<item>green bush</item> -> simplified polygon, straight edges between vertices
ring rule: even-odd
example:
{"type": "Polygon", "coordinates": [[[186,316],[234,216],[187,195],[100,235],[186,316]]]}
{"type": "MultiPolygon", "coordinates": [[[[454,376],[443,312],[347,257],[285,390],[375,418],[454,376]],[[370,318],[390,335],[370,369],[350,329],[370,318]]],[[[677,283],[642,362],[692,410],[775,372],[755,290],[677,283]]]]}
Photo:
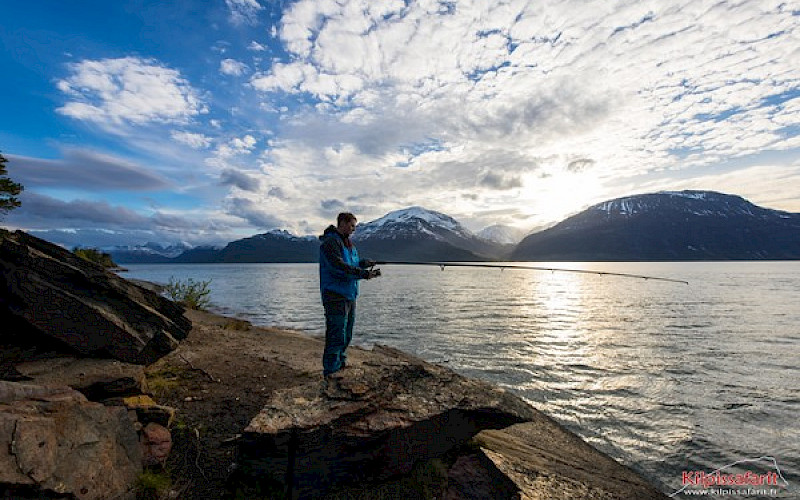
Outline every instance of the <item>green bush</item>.
{"type": "Polygon", "coordinates": [[[202,310],[206,308],[210,303],[208,296],[210,292],[209,286],[212,280],[202,281],[194,281],[191,277],[184,281],[178,280],[171,276],[169,282],[166,286],[164,292],[171,300],[178,302],[190,309],[202,310]]]}
{"type": "Polygon", "coordinates": [[[137,479],[136,488],[136,496],[137,500],[160,500],[169,496],[169,491],[172,485],[170,474],[165,471],[157,472],[149,470],[144,470],[137,479]]]}
{"type": "Polygon", "coordinates": [[[6,166],[5,164],[9,161],[0,153],[0,216],[20,206],[20,201],[16,196],[20,194],[24,189],[22,185],[14,182],[6,176],[7,172],[6,166]]]}
{"type": "Polygon", "coordinates": [[[71,251],[76,255],[86,260],[100,265],[106,268],[112,268],[119,267],[113,261],[110,254],[98,250],[94,248],[80,248],[76,247],[71,251]]]}

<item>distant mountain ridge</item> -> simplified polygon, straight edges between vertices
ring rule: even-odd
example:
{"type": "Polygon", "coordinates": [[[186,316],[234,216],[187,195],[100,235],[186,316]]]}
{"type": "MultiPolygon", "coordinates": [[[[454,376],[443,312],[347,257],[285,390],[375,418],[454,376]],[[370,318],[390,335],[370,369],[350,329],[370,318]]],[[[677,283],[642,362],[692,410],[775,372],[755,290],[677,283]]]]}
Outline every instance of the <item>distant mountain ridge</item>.
{"type": "Polygon", "coordinates": [[[742,197],[710,191],[667,191],[619,198],[598,204],[546,230],[530,235],[521,241],[512,254],[512,260],[614,261],[670,260],[735,260],[800,259],[800,215],[756,206],[742,197]]]}
{"type": "MultiPolygon", "coordinates": [[[[476,236],[451,217],[438,212],[416,206],[392,212],[378,219],[358,225],[353,238],[361,256],[378,260],[449,261],[485,261],[507,256],[510,251],[508,247],[476,236]]],[[[168,257],[160,253],[143,252],[120,248],[111,249],[112,256],[118,263],[196,263],[317,262],[319,243],[317,236],[296,236],[284,230],[272,230],[267,232],[228,243],[224,248],[202,247],[187,249],[177,256],[168,257]]]]}
{"type": "Polygon", "coordinates": [[[172,262],[178,257],[188,251],[193,250],[193,247],[187,243],[183,243],[165,246],[152,242],[148,242],[143,245],[133,246],[118,246],[104,247],[99,249],[110,254],[115,261],[119,263],[161,263],[172,262]]]}
{"type": "Polygon", "coordinates": [[[217,253],[217,262],[233,263],[237,262],[248,263],[268,262],[273,263],[304,262],[316,262],[318,258],[319,241],[314,236],[298,237],[284,230],[273,230],[266,233],[255,235],[251,237],[231,242],[217,253]]]}
{"type": "MultiPolygon", "coordinates": [[[[709,191],[667,191],[623,197],[602,202],[547,229],[527,236],[515,246],[503,242],[514,239],[513,229],[493,225],[476,235],[448,215],[416,206],[391,212],[380,218],[358,225],[353,238],[362,257],[392,261],[488,261],[492,260],[547,261],[736,260],[800,259],[800,214],[772,210],[757,206],[738,196],[709,191]]],[[[272,230],[228,243],[224,248],[210,247],[184,248],[179,256],[180,246],[164,247],[151,243],[141,247],[117,247],[107,250],[117,263],[317,262],[319,243],[317,236],[296,236],[282,230],[272,230]]]]}

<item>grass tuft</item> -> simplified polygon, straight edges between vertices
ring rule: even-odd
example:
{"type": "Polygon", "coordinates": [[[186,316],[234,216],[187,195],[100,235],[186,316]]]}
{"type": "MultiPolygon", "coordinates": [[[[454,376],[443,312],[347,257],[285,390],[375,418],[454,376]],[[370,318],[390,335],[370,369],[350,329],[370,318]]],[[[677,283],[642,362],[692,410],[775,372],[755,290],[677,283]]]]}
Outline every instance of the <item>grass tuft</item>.
{"type": "Polygon", "coordinates": [[[136,496],[137,500],[161,500],[169,497],[169,493],[172,486],[172,480],[170,474],[166,471],[158,471],[146,470],[137,478],[136,489],[136,496]]]}
{"type": "Polygon", "coordinates": [[[229,330],[241,331],[245,331],[249,329],[251,325],[248,321],[235,319],[229,322],[224,325],[224,329],[229,330]]]}

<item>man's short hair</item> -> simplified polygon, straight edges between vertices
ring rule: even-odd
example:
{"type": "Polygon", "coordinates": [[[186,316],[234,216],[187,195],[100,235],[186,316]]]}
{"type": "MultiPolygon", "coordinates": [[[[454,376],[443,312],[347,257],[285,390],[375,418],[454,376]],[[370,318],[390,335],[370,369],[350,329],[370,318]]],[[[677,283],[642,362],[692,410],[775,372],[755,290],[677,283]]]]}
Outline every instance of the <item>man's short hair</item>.
{"type": "Polygon", "coordinates": [[[343,223],[347,223],[351,221],[357,221],[356,217],[351,213],[347,212],[343,212],[338,214],[337,219],[337,226],[339,226],[343,224],[343,223]]]}

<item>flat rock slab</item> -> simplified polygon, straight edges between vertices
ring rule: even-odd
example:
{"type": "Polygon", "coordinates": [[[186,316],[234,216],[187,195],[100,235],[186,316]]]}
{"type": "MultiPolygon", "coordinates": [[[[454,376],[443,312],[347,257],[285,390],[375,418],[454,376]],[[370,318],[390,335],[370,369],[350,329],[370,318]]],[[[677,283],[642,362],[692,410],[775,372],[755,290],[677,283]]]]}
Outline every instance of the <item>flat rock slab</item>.
{"type": "Polygon", "coordinates": [[[66,385],[84,394],[89,400],[98,401],[108,398],[135,395],[147,392],[144,370],[144,366],[111,359],[87,358],[78,358],[70,356],[59,356],[52,358],[20,363],[15,366],[18,372],[28,378],[31,384],[46,385],[59,384],[66,385]]]}
{"type": "Polygon", "coordinates": [[[4,498],[50,498],[63,496],[83,500],[122,498],[131,498],[134,484],[142,470],[142,457],[137,434],[125,407],[108,407],[88,401],[82,394],[67,387],[47,387],[0,381],[0,495],[4,498]]]}
{"type": "Polygon", "coordinates": [[[500,471],[516,484],[521,498],[556,500],[668,500],[667,496],[657,490],[639,475],[588,444],[547,416],[539,414],[533,421],[517,424],[501,430],[486,430],[474,437],[485,457],[500,471]]]}
{"type": "Polygon", "coordinates": [[[317,496],[335,486],[382,479],[409,472],[417,461],[434,458],[463,443],[483,429],[500,428],[533,419],[537,412],[518,397],[483,382],[463,377],[446,368],[426,363],[394,349],[376,345],[370,360],[342,371],[329,378],[327,387],[320,388],[318,383],[302,385],[289,390],[275,392],[269,402],[245,429],[241,449],[245,468],[253,475],[264,477],[284,487],[293,496],[301,498],[317,496]]]}
{"type": "Polygon", "coordinates": [[[123,361],[140,364],[149,364],[177,347],[177,342],[187,336],[192,324],[183,315],[183,308],[162,297],[77,256],[65,249],[20,231],[12,233],[0,234],[0,307],[5,315],[9,314],[85,356],[112,357],[123,361]]]}

